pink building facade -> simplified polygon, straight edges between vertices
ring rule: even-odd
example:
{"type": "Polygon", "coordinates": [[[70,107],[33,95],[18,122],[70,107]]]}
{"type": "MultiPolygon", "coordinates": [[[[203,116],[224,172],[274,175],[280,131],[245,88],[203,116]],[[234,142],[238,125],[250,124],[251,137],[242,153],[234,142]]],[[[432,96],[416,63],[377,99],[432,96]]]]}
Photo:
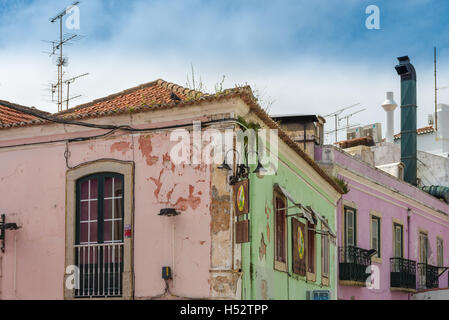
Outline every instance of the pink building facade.
{"type": "MultiPolygon", "coordinates": [[[[134,131],[112,130],[38,120],[34,117],[14,120],[0,125],[0,213],[5,215],[6,223],[15,223],[21,228],[5,231],[4,252],[0,253],[0,299],[72,299],[76,297],[123,299],[198,298],[238,299],[240,295],[241,259],[240,248],[234,240],[232,201],[226,173],[209,164],[175,165],[171,158],[171,149],[180,141],[171,139],[171,133],[176,129],[191,131],[193,121],[219,129],[235,127],[235,123],[220,120],[239,114],[243,116],[250,112],[250,107],[233,92],[226,96],[197,99],[189,99],[190,90],[158,80],[59,114],[59,118],[99,125],[132,127],[134,131]],[[179,216],[161,215],[165,209],[175,209],[179,216]],[[79,287],[74,287],[76,267],[80,273],[79,287]],[[175,93],[182,101],[170,100],[171,93],[175,93]],[[163,278],[171,273],[171,278],[166,282],[163,278]],[[170,271],[162,271],[165,266],[170,267],[170,271]]],[[[13,112],[2,107],[5,115],[13,112]]]]}
{"type": "Polygon", "coordinates": [[[329,146],[318,146],[315,151],[315,160],[330,174],[338,177],[347,184],[348,192],[342,196],[337,211],[338,251],[338,299],[354,299],[411,299],[415,293],[440,288],[448,288],[448,278],[446,269],[440,267],[449,265],[449,253],[447,249],[449,241],[449,206],[444,202],[366,163],[361,161],[339,149],[329,146]],[[371,272],[370,278],[365,272],[371,272]]]}

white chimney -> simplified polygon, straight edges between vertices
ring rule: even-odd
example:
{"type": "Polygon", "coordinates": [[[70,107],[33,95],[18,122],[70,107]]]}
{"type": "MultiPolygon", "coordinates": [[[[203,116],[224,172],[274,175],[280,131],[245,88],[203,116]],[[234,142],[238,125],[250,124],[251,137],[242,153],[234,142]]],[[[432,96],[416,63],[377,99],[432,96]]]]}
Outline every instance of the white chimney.
{"type": "Polygon", "coordinates": [[[396,109],[397,105],[393,98],[393,92],[387,92],[386,95],[386,99],[382,105],[383,108],[386,112],[387,127],[386,132],[386,141],[389,142],[393,143],[394,139],[394,110],[396,109]]]}

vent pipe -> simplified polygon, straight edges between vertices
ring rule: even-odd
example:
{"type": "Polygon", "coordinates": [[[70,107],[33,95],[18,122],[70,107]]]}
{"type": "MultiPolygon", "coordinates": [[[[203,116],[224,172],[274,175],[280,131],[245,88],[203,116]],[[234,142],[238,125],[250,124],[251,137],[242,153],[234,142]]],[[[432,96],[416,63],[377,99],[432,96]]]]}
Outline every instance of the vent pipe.
{"type": "Polygon", "coordinates": [[[416,72],[408,56],[398,57],[399,64],[395,68],[398,74],[401,78],[401,162],[403,162],[405,166],[404,173],[404,180],[409,183],[416,186],[417,182],[417,116],[416,72]]]}
{"type": "Polygon", "coordinates": [[[393,143],[394,135],[394,112],[397,106],[396,102],[394,100],[393,96],[393,92],[387,92],[386,95],[386,99],[382,105],[382,107],[386,112],[386,120],[387,124],[386,135],[386,141],[392,143],[393,143]]]}

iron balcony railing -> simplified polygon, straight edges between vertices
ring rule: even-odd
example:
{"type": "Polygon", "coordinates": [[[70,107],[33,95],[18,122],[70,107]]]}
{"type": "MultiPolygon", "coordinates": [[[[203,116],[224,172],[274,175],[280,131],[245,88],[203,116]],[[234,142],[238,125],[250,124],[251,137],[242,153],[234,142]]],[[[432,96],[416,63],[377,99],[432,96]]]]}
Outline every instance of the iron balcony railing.
{"type": "Polygon", "coordinates": [[[417,264],[418,272],[418,289],[427,289],[438,288],[439,286],[439,268],[425,263],[419,263],[417,264]]]}
{"type": "Polygon", "coordinates": [[[86,297],[118,297],[122,296],[123,280],[123,255],[124,243],[106,243],[104,244],[89,244],[75,245],[75,263],[79,271],[79,283],[78,288],[75,288],[75,297],[79,298],[86,297]]]}
{"type": "Polygon", "coordinates": [[[390,287],[395,288],[416,289],[416,263],[415,261],[402,258],[398,257],[390,258],[390,287]]]}
{"type": "Polygon", "coordinates": [[[352,246],[348,246],[346,247],[339,247],[339,280],[348,281],[352,281],[361,283],[365,283],[369,275],[367,272],[367,267],[371,265],[371,258],[368,254],[368,250],[352,246]]]}

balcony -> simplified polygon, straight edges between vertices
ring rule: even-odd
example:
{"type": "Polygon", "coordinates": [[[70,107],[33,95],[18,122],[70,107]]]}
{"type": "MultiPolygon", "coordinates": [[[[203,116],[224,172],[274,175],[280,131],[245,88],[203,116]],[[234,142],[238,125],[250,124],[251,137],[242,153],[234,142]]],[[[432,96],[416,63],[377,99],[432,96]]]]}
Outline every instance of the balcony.
{"type": "Polygon", "coordinates": [[[106,244],[89,244],[75,245],[75,264],[79,271],[79,287],[75,289],[75,297],[78,298],[122,297],[123,267],[123,243],[108,243],[106,244]]]}
{"type": "Polygon", "coordinates": [[[418,288],[419,290],[426,289],[438,288],[439,286],[439,268],[425,263],[419,263],[417,264],[418,270],[418,288]]]}
{"type": "Polygon", "coordinates": [[[339,279],[341,284],[346,285],[365,286],[365,282],[370,274],[366,272],[367,267],[371,265],[371,257],[368,252],[368,250],[359,248],[357,247],[350,246],[346,247],[339,247],[339,279]]]}
{"type": "Polygon", "coordinates": [[[409,291],[414,292],[416,289],[416,261],[400,258],[395,257],[390,259],[390,287],[394,290],[405,291],[409,291]]]}

